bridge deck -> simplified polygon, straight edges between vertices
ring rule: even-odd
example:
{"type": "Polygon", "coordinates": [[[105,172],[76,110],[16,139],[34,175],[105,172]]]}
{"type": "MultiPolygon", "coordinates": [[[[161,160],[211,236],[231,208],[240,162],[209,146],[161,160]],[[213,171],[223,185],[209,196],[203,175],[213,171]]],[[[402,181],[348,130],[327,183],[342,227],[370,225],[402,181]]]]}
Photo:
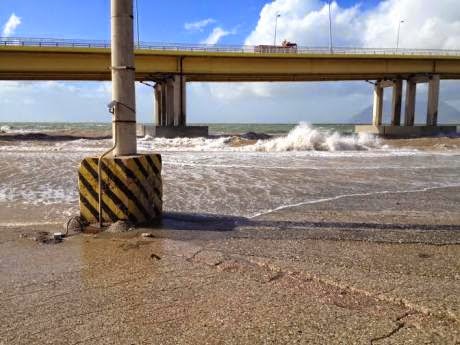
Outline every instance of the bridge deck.
{"type": "MultiPolygon", "coordinates": [[[[460,51],[423,50],[406,51],[375,49],[335,49],[332,55],[327,49],[311,48],[306,49],[300,48],[295,54],[289,51],[273,53],[257,53],[246,46],[239,50],[235,48],[198,46],[186,47],[185,46],[143,46],[136,50],[136,80],[155,80],[163,76],[173,74],[185,74],[188,81],[309,81],[332,80],[366,80],[402,77],[417,75],[439,74],[444,79],[460,79],[460,51]]],[[[69,42],[52,44],[49,40],[44,44],[27,44],[9,40],[7,44],[0,39],[0,79],[5,80],[110,80],[110,49],[107,43],[95,45],[79,43],[72,46],[69,42]]]]}

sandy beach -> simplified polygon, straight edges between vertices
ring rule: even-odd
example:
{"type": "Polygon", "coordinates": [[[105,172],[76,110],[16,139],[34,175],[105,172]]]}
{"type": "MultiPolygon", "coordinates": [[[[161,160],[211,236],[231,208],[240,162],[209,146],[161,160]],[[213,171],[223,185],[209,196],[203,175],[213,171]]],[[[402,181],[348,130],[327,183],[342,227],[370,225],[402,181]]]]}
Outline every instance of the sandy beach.
{"type": "MultiPolygon", "coordinates": [[[[0,218],[0,344],[371,344],[458,344],[460,340],[460,138],[441,138],[381,141],[364,150],[259,152],[232,146],[231,142],[216,138],[209,141],[191,142],[181,151],[171,142],[151,142],[164,150],[165,216],[161,225],[117,234],[84,234],[71,232],[61,243],[42,243],[36,240],[40,231],[61,232],[66,218],[79,213],[74,172],[81,158],[110,144],[107,140],[61,140],[1,141],[0,156],[9,165],[1,167],[2,179],[0,218]]],[[[148,149],[150,140],[141,140],[139,145],[148,149]]]]}

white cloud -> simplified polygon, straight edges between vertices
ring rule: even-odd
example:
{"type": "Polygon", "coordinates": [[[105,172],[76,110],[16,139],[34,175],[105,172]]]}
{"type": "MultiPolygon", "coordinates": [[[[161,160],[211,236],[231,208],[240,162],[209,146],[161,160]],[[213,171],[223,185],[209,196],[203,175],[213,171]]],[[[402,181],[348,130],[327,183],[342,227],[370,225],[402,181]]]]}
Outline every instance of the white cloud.
{"type": "Polygon", "coordinates": [[[2,36],[4,37],[8,37],[14,34],[14,33],[16,29],[21,23],[21,18],[12,13],[8,20],[3,27],[2,36]]]}
{"type": "MultiPolygon", "coordinates": [[[[101,121],[110,121],[111,117],[106,106],[111,101],[111,82],[72,82],[50,81],[41,82],[29,81],[0,81],[0,122],[19,121],[46,121],[71,122],[82,121],[86,122],[101,121]]],[[[138,120],[144,122],[152,122],[154,118],[153,114],[152,89],[136,82],[137,110],[138,120]]]]}
{"type": "Polygon", "coordinates": [[[211,24],[215,23],[217,21],[216,20],[212,18],[208,18],[199,21],[193,22],[188,22],[184,24],[184,28],[189,31],[203,31],[204,28],[211,24]]]}
{"type": "MultiPolygon", "coordinates": [[[[401,26],[400,39],[400,48],[427,48],[460,49],[460,7],[457,0],[387,0],[382,2],[376,7],[369,10],[364,10],[358,5],[345,8],[339,6],[336,2],[332,2],[332,12],[334,44],[338,46],[373,47],[393,48],[396,44],[398,21],[405,20],[401,26]]],[[[273,40],[275,19],[277,14],[282,14],[278,21],[278,43],[283,39],[294,41],[303,46],[329,46],[329,22],[327,2],[315,0],[275,0],[263,7],[256,27],[244,42],[249,45],[266,44],[272,44],[273,40]]]]}
{"type": "MultiPolygon", "coordinates": [[[[457,0],[387,0],[382,2],[377,6],[366,11],[359,5],[348,7],[340,7],[336,2],[332,2],[333,40],[335,46],[350,47],[377,47],[394,48],[396,44],[398,21],[405,20],[401,26],[399,48],[434,49],[460,49],[460,7],[457,0]]],[[[301,46],[312,47],[327,47],[329,43],[329,18],[328,5],[327,1],[311,0],[274,0],[264,6],[260,13],[259,21],[254,29],[245,40],[245,45],[273,44],[275,20],[278,13],[282,16],[278,19],[277,36],[278,45],[284,39],[295,42],[301,46]]],[[[210,91],[214,97],[231,99],[235,101],[249,97],[267,97],[274,96],[281,91],[275,84],[260,84],[254,83],[238,87],[228,84],[214,85],[210,91]]],[[[353,93],[353,85],[348,92],[353,93]]]]}
{"type": "Polygon", "coordinates": [[[213,45],[218,43],[223,37],[237,33],[236,32],[236,30],[227,31],[220,27],[215,27],[206,39],[200,42],[203,44],[213,45]]]}

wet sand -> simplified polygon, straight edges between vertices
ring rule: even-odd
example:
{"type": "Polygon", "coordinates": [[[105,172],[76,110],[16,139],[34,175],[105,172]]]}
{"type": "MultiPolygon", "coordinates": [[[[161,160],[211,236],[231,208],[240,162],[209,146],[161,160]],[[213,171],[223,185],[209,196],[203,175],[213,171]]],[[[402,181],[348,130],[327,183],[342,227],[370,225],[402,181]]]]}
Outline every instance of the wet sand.
{"type": "Polygon", "coordinates": [[[41,226],[0,228],[0,344],[408,344],[459,344],[460,338],[460,187],[450,187],[410,193],[376,193],[365,196],[351,196],[314,204],[285,208],[250,219],[242,217],[205,218],[195,215],[168,213],[161,228],[139,230],[123,234],[73,235],[59,244],[39,244],[26,237],[40,230],[62,231],[62,226],[41,226]],[[152,232],[153,238],[141,237],[143,232],[152,232]]]}

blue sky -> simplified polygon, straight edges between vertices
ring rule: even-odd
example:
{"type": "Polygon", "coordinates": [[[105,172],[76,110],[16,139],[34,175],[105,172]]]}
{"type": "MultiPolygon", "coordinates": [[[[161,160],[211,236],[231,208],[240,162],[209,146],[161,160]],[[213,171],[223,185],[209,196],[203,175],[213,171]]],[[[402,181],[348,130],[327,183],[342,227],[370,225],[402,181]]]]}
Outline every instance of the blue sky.
{"type": "MultiPolygon", "coordinates": [[[[156,42],[239,44],[256,44],[273,40],[273,15],[280,12],[279,37],[295,41],[302,45],[326,46],[328,42],[327,1],[318,0],[272,0],[192,1],[178,0],[162,1],[138,0],[141,41],[156,42]]],[[[188,114],[190,122],[342,122],[370,105],[372,98],[372,87],[362,82],[346,83],[316,83],[188,84],[188,114]]],[[[411,0],[361,1],[346,0],[333,2],[333,20],[334,40],[337,45],[394,47],[396,22],[403,17],[406,21],[401,31],[401,46],[409,48],[441,48],[460,49],[460,30],[457,24],[460,12],[457,0],[411,0]]],[[[110,85],[106,83],[22,82],[0,82],[0,121],[20,120],[25,121],[47,120],[52,121],[106,121],[105,105],[110,99],[110,85]]],[[[95,39],[107,40],[110,35],[110,0],[0,0],[0,28],[4,33],[8,22],[16,24],[9,27],[8,36],[95,39]],[[17,19],[11,22],[13,13],[17,19]]],[[[138,120],[147,122],[152,120],[153,104],[151,90],[144,86],[137,86],[138,120]]],[[[454,96],[459,86],[456,82],[447,84],[449,89],[440,98],[459,109],[460,101],[454,96]]]]}
{"type": "MultiPolygon", "coordinates": [[[[164,1],[138,0],[141,40],[152,42],[176,42],[197,43],[205,37],[207,31],[186,31],[183,23],[195,22],[208,18],[214,19],[216,24],[228,29],[237,28],[236,33],[223,39],[220,43],[227,44],[241,44],[254,28],[259,18],[260,11],[267,2],[263,0],[228,0],[220,1],[212,0],[204,1],[176,0],[164,1]]],[[[6,22],[12,12],[21,17],[22,24],[16,29],[16,35],[22,37],[44,37],[98,39],[110,39],[110,0],[0,0],[0,22],[6,22]]],[[[369,8],[378,4],[377,0],[361,1],[363,8],[369,8]]],[[[337,1],[340,6],[346,7],[354,5],[356,0],[337,1]]]]}

